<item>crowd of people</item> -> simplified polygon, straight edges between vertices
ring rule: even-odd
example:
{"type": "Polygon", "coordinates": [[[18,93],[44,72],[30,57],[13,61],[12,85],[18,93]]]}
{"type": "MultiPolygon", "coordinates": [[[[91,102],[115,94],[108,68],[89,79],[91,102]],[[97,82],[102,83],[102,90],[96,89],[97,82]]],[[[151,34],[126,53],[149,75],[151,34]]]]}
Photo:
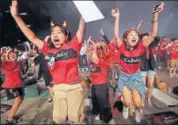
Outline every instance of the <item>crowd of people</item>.
{"type": "Polygon", "coordinates": [[[165,37],[158,36],[158,31],[159,15],[162,11],[164,7],[164,2],[157,7],[157,11],[152,12],[151,31],[145,32],[144,33],[139,30],[143,22],[142,20],[135,29],[127,29],[123,34],[122,39],[119,35],[120,11],[116,8],[111,10],[111,14],[114,19],[114,30],[113,39],[109,40],[103,30],[101,28],[100,32],[104,40],[92,40],[90,35],[87,41],[83,40],[85,27],[85,22],[81,16],[77,32],[76,32],[72,39],[71,34],[67,27],[66,22],[63,24],[57,24],[51,23],[50,34],[43,40],[39,39],[29,27],[25,23],[19,15],[18,10],[18,1],[12,1],[12,5],[10,7],[11,14],[18,26],[31,43],[27,42],[24,43],[23,49],[19,48],[19,46],[13,48],[7,47],[1,47],[1,60],[0,67],[4,73],[4,81],[1,87],[6,90],[8,99],[14,99],[14,104],[10,111],[6,120],[6,124],[16,123],[15,115],[19,107],[23,100],[23,93],[22,88],[24,80],[22,76],[33,73],[37,81],[42,74],[46,86],[49,90],[51,96],[50,100],[53,104],[53,120],[55,124],[62,124],[66,122],[66,120],[71,123],[82,123],[84,116],[84,90],[81,85],[81,80],[78,68],[79,64],[83,67],[87,67],[90,76],[93,108],[92,113],[96,115],[95,119],[99,119],[107,123],[114,124],[114,121],[109,100],[109,89],[108,85],[116,89],[116,93],[121,93],[123,100],[123,110],[122,114],[124,119],[128,119],[129,115],[129,108],[134,107],[135,109],[135,118],[136,122],[140,122],[145,99],[146,99],[148,104],[151,105],[151,99],[156,72],[161,68],[157,64],[158,60],[165,61],[169,72],[170,77],[177,76],[178,70],[178,39],[176,38],[170,40],[165,37]]]}

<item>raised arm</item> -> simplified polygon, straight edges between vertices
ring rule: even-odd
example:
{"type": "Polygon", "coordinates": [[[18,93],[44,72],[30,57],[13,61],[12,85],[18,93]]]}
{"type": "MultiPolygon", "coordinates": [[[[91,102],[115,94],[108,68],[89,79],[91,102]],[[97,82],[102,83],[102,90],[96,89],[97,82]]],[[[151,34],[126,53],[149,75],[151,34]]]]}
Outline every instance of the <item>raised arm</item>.
{"type": "Polygon", "coordinates": [[[143,20],[141,20],[138,25],[137,24],[136,30],[139,31],[141,26],[142,26],[143,22],[143,20]]]}
{"type": "Polygon", "coordinates": [[[79,43],[82,43],[83,39],[84,31],[85,27],[85,23],[83,18],[81,16],[80,20],[78,30],[76,34],[78,39],[79,43]]]}
{"type": "Polygon", "coordinates": [[[31,29],[27,27],[27,26],[19,15],[18,10],[18,4],[17,0],[13,0],[11,5],[10,7],[10,11],[12,16],[21,30],[28,39],[30,41],[34,44],[39,48],[41,49],[42,48],[44,43],[43,42],[43,41],[38,38],[31,29]]]}
{"type": "Polygon", "coordinates": [[[121,40],[119,36],[119,31],[120,17],[120,13],[117,7],[116,9],[112,9],[111,13],[114,18],[115,18],[114,25],[114,37],[118,47],[122,44],[121,40]]]}
{"type": "Polygon", "coordinates": [[[98,56],[97,55],[97,44],[93,43],[92,47],[93,45],[93,50],[91,52],[91,60],[94,64],[98,64],[99,60],[98,56]]]}
{"type": "Polygon", "coordinates": [[[104,40],[105,40],[106,44],[109,44],[110,41],[109,40],[105,34],[103,30],[104,29],[100,29],[100,33],[104,40]]]}
{"type": "Polygon", "coordinates": [[[152,17],[152,22],[151,31],[150,32],[152,36],[156,36],[158,32],[158,24],[159,14],[164,8],[164,3],[161,3],[158,8],[160,10],[157,12],[153,12],[152,17]]]}
{"type": "Polygon", "coordinates": [[[158,29],[158,18],[159,14],[164,8],[164,3],[163,3],[161,4],[160,4],[158,8],[160,10],[158,12],[154,12],[152,18],[153,16],[152,21],[152,23],[151,32],[149,37],[143,41],[143,44],[147,47],[154,41],[154,37],[157,35],[158,29]]]}
{"type": "Polygon", "coordinates": [[[31,50],[31,48],[29,42],[26,42],[24,43],[25,47],[29,48],[27,50],[29,53],[31,50]]]}

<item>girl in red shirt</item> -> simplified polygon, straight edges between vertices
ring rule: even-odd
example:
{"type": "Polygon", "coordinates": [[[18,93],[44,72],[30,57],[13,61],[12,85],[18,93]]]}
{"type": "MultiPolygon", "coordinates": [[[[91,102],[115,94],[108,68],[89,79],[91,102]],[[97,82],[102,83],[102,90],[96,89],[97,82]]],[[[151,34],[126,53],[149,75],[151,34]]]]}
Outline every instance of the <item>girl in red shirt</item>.
{"type": "Polygon", "coordinates": [[[49,56],[50,60],[49,58],[48,66],[50,69],[50,73],[52,76],[53,90],[54,94],[53,99],[53,121],[57,124],[59,124],[65,122],[68,117],[68,120],[76,124],[81,123],[83,112],[82,114],[83,108],[83,89],[80,83],[81,81],[78,70],[78,65],[79,53],[83,39],[83,35],[85,26],[86,25],[82,17],[80,21],[78,30],[75,36],[74,36],[71,41],[69,37],[68,30],[62,25],[53,25],[50,32],[51,44],[49,44],[38,38],[27,26],[19,15],[18,10],[18,5],[17,1],[12,1],[12,4],[10,8],[11,14],[14,19],[18,25],[19,27],[28,39],[40,49],[44,54],[49,56]]]}
{"type": "Polygon", "coordinates": [[[96,43],[92,42],[93,43],[90,52],[91,54],[90,59],[92,63],[91,64],[90,72],[91,72],[92,93],[92,99],[93,109],[92,113],[98,116],[94,117],[102,120],[106,123],[111,122],[113,121],[112,116],[110,104],[109,99],[108,79],[108,70],[112,63],[112,57],[111,53],[107,53],[106,50],[106,45],[104,42],[100,42],[96,43]]]}
{"type": "Polygon", "coordinates": [[[11,50],[10,52],[6,52],[5,55],[6,55],[6,59],[1,61],[0,65],[0,69],[2,69],[4,73],[5,77],[5,80],[1,87],[6,90],[6,96],[8,100],[13,99],[14,99],[14,103],[9,113],[5,124],[13,124],[17,123],[17,117],[15,117],[15,115],[19,107],[22,102],[23,98],[22,100],[23,95],[22,88],[21,69],[21,65],[17,62],[17,53],[11,50]]]}
{"type": "Polygon", "coordinates": [[[118,62],[120,66],[121,71],[120,73],[118,85],[118,89],[117,91],[122,93],[124,102],[123,112],[123,116],[126,120],[128,117],[128,109],[132,104],[137,108],[135,118],[136,122],[140,122],[141,120],[141,110],[143,106],[143,102],[145,99],[145,87],[143,82],[142,79],[140,71],[140,66],[141,62],[140,57],[146,49],[151,43],[156,35],[156,31],[158,27],[158,15],[163,9],[163,5],[165,4],[161,4],[159,7],[159,11],[155,13],[153,13],[152,28],[151,35],[146,39],[142,41],[140,41],[139,37],[139,33],[135,30],[127,30],[123,35],[123,43],[121,40],[119,36],[119,10],[117,9],[113,9],[111,13],[113,14],[111,15],[115,18],[114,29],[114,36],[116,40],[118,48],[119,53],[120,52],[118,56],[119,60],[118,62]]]}

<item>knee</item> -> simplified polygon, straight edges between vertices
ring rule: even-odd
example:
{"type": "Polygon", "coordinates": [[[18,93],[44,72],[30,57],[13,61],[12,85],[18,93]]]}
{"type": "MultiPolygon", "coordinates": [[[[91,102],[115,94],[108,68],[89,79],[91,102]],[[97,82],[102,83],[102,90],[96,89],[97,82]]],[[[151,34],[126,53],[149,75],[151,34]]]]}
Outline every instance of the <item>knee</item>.
{"type": "Polygon", "coordinates": [[[153,88],[153,83],[148,82],[148,86],[147,84],[148,88],[153,88]]]}

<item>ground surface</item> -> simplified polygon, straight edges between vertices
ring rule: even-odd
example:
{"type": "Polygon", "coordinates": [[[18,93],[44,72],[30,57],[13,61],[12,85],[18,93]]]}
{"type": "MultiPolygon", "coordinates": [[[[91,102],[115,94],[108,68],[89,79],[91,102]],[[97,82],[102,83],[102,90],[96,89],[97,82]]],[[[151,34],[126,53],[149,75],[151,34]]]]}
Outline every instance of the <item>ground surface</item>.
{"type": "MultiPolygon", "coordinates": [[[[48,97],[46,96],[39,96],[41,97],[29,98],[25,98],[19,110],[17,113],[22,115],[23,121],[19,124],[48,124],[52,123],[52,103],[48,103],[48,97]]],[[[139,124],[145,124],[146,120],[147,122],[147,124],[152,124],[151,121],[149,121],[148,115],[159,112],[169,111],[173,111],[177,113],[178,115],[178,107],[166,107],[161,104],[157,99],[153,97],[152,100],[152,106],[148,106],[145,102],[145,107],[143,111],[144,115],[142,123],[139,124]]],[[[161,71],[163,72],[158,73],[159,77],[163,80],[167,82],[166,83],[173,87],[177,85],[178,85],[178,77],[174,77],[170,78],[167,73],[166,71],[161,71]]],[[[89,111],[88,113],[88,107],[85,107],[85,111],[86,118],[85,122],[89,124],[98,123],[103,123],[100,121],[95,121],[94,119],[94,115],[93,117],[89,111]]],[[[130,119],[126,120],[123,119],[120,113],[119,112],[120,116],[117,118],[115,118],[117,124],[135,124],[134,119],[132,116],[130,119]]],[[[3,124],[7,116],[8,111],[2,114],[1,115],[1,124],[3,124]]],[[[13,103],[12,99],[11,101],[3,102],[0,103],[7,104],[11,104],[13,103]]],[[[84,75],[84,73],[81,74],[84,75]]]]}

